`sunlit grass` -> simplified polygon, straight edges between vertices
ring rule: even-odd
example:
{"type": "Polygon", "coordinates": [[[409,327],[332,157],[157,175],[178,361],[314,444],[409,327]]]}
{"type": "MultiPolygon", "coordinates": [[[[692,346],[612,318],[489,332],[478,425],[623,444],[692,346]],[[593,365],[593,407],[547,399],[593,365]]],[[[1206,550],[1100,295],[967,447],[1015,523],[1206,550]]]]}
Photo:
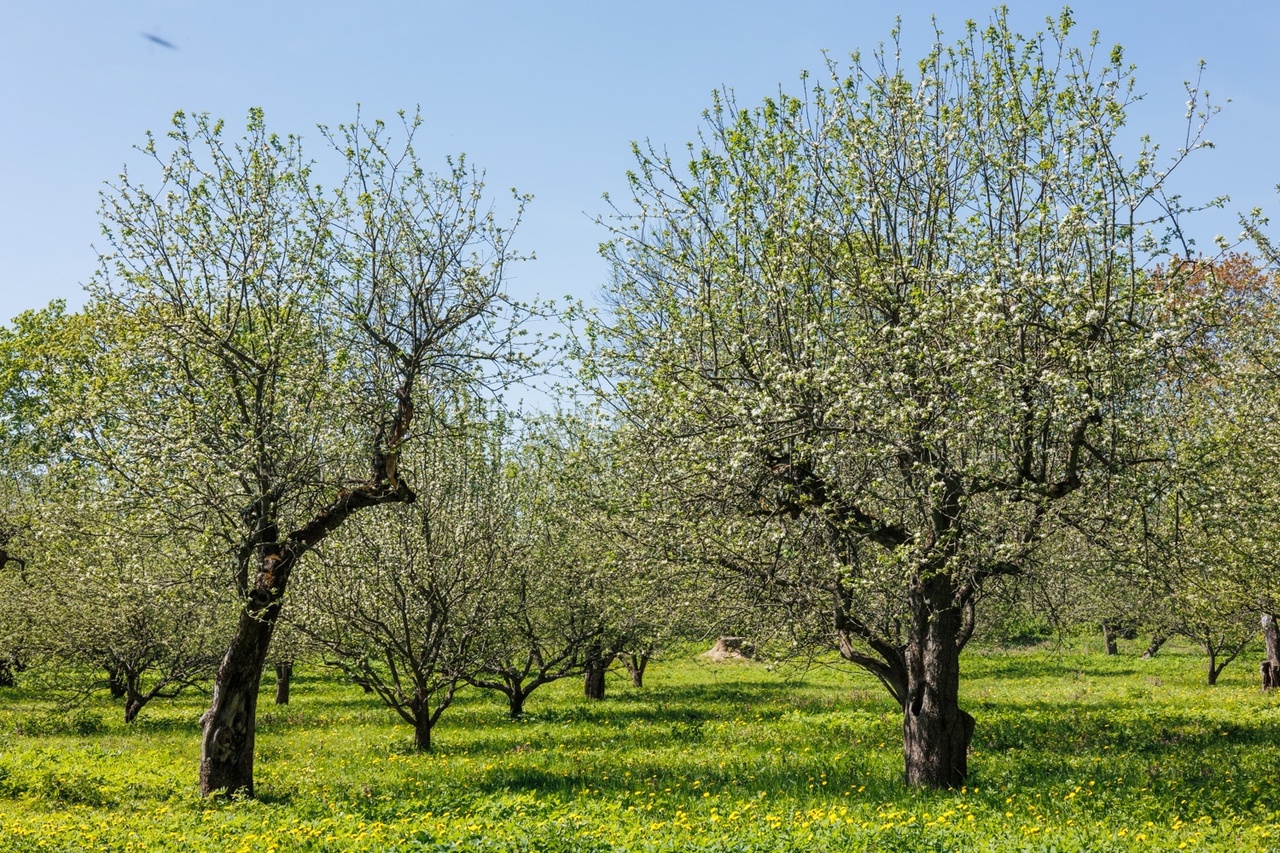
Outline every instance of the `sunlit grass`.
{"type": "Polygon", "coordinates": [[[104,699],[69,713],[57,713],[20,689],[0,691],[0,850],[641,850],[1280,850],[1280,819],[1273,787],[1280,760],[1280,699],[1258,692],[1255,674],[1243,663],[1226,670],[1217,688],[1206,687],[1199,656],[1176,648],[1153,660],[1042,649],[965,655],[963,704],[978,718],[968,786],[956,792],[920,792],[901,786],[900,720],[896,708],[866,676],[822,667],[802,673],[743,663],[712,665],[692,655],[656,664],[639,691],[612,677],[605,702],[586,702],[577,681],[552,684],[532,696],[526,720],[510,722],[496,697],[468,692],[441,718],[431,755],[411,752],[412,732],[370,697],[320,670],[300,667],[289,707],[275,707],[264,690],[258,739],[257,802],[213,802],[200,799],[195,786],[201,696],[149,706],[133,729],[123,725],[119,708],[104,699]]]}

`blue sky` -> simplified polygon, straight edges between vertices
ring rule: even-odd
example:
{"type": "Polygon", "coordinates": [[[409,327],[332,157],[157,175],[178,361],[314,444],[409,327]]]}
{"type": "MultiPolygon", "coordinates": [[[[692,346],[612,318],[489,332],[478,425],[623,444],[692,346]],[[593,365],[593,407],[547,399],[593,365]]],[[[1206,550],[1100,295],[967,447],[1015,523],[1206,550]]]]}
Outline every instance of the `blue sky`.
{"type": "MultiPolygon", "coordinates": [[[[430,165],[463,150],[496,190],[514,186],[535,196],[516,241],[538,259],[517,268],[511,287],[517,295],[592,297],[607,273],[596,254],[603,192],[624,195],[630,140],[643,139],[677,150],[694,135],[713,88],[732,87],[745,105],[795,84],[802,69],[820,69],[824,50],[839,59],[886,39],[896,16],[902,16],[907,56],[919,56],[932,38],[931,12],[948,35],[959,36],[964,19],[989,20],[992,4],[954,0],[915,2],[810,0],[714,2],[495,2],[448,0],[377,2],[194,0],[5,0],[0,18],[0,321],[59,297],[77,307],[96,264],[98,191],[127,163],[141,162],[133,149],[148,129],[163,133],[174,110],[207,111],[239,125],[250,106],[263,106],[272,130],[301,133],[316,154],[323,146],[314,126],[351,120],[359,103],[365,117],[388,117],[419,105],[427,121],[419,141],[430,165]],[[170,41],[172,50],[145,39],[146,32],[170,41]]],[[[1216,233],[1238,233],[1234,210],[1280,207],[1274,187],[1280,180],[1280,82],[1274,38],[1280,30],[1280,3],[1092,0],[1072,4],[1081,40],[1097,28],[1105,45],[1123,43],[1147,98],[1131,116],[1132,134],[1148,133],[1170,150],[1181,142],[1184,82],[1206,60],[1205,86],[1219,102],[1232,99],[1207,134],[1218,148],[1188,165],[1175,186],[1190,200],[1230,193],[1229,210],[1193,224],[1203,246],[1216,233]]],[[[1015,28],[1030,33],[1063,8],[1060,2],[1010,2],[1015,28]]]]}

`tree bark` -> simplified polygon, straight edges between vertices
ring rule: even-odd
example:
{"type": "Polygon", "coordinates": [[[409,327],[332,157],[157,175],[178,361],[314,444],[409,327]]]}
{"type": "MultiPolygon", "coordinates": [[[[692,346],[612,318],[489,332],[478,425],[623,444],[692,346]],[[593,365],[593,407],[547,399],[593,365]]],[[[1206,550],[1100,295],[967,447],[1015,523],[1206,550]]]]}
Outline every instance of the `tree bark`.
{"type": "Polygon", "coordinates": [[[1163,632],[1157,632],[1153,635],[1148,647],[1143,656],[1143,659],[1151,659],[1155,657],[1168,638],[1163,632]]]}
{"type": "Polygon", "coordinates": [[[8,658],[4,656],[0,656],[0,688],[11,688],[16,686],[16,681],[13,669],[8,658]]]}
{"type": "Polygon", "coordinates": [[[584,682],[584,690],[586,698],[594,700],[601,700],[605,698],[605,677],[606,667],[602,649],[599,641],[594,641],[588,649],[586,658],[584,682]]]}
{"type": "Polygon", "coordinates": [[[904,712],[904,744],[905,780],[908,785],[938,789],[960,787],[967,777],[967,751],[974,729],[974,718],[958,706],[960,651],[962,646],[963,610],[952,602],[951,584],[945,574],[915,583],[911,596],[912,619],[911,636],[906,651],[908,683],[904,712]]]}
{"type": "Polygon", "coordinates": [[[280,661],[275,664],[276,684],[275,705],[289,705],[290,687],[293,665],[293,661],[280,661]]]}
{"type": "Polygon", "coordinates": [[[1117,638],[1117,634],[1114,626],[1106,621],[1100,624],[1103,631],[1106,654],[1110,656],[1118,655],[1117,638]]]}
{"type": "Polygon", "coordinates": [[[210,708],[202,718],[203,731],[199,777],[203,797],[219,792],[253,797],[253,766],[257,700],[262,673],[290,571],[295,558],[290,550],[277,547],[264,548],[249,599],[241,612],[236,632],[216,672],[210,708]]]}
{"type": "Polygon", "coordinates": [[[1266,656],[1261,666],[1262,678],[1262,689],[1269,690],[1280,686],[1280,622],[1273,613],[1264,613],[1261,620],[1266,656]]]}
{"type": "Polygon", "coordinates": [[[644,674],[651,655],[647,652],[641,653],[625,653],[619,656],[620,659],[630,675],[632,684],[635,688],[642,688],[644,674]]]}
{"type": "Polygon", "coordinates": [[[107,664],[105,668],[107,672],[107,682],[111,699],[120,699],[125,697],[127,692],[125,681],[125,674],[118,668],[111,664],[107,664]]]}
{"type": "Polygon", "coordinates": [[[431,740],[432,719],[425,704],[415,715],[414,725],[415,733],[415,749],[420,752],[430,752],[432,747],[431,740]]]}
{"type": "Polygon", "coordinates": [[[513,689],[508,693],[509,715],[512,720],[517,719],[523,715],[523,706],[525,695],[518,687],[513,689]]]}

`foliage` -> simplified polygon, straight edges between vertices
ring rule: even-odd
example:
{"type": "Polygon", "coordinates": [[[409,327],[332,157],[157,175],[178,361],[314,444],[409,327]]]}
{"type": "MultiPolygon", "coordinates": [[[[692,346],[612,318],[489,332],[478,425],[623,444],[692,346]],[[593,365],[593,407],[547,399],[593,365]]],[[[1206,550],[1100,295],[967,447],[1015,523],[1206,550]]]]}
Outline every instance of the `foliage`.
{"type": "MultiPolygon", "coordinates": [[[[270,133],[261,109],[252,109],[242,138],[228,141],[222,121],[177,113],[165,139],[150,136],[142,151],[154,184],[125,171],[101,197],[106,252],[89,307],[106,315],[90,388],[64,415],[77,432],[77,455],[112,479],[116,497],[158,521],[154,532],[187,548],[190,562],[215,554],[242,601],[239,618],[216,676],[200,768],[202,789],[251,792],[257,685],[296,562],[358,512],[416,499],[413,485],[400,475],[399,456],[425,431],[414,415],[419,393],[440,394],[446,386],[475,387],[526,363],[515,343],[518,321],[503,288],[504,269],[518,257],[508,245],[509,231],[485,200],[482,176],[458,157],[442,175],[423,169],[412,143],[421,118],[401,116],[404,137],[396,142],[383,122],[354,123],[320,131],[346,172],[331,192],[317,185],[299,137],[270,133]]],[[[526,198],[513,199],[517,223],[526,198]]]]}
{"type": "Polygon", "coordinates": [[[1192,89],[1188,144],[1165,163],[1145,139],[1126,157],[1125,112],[1137,95],[1121,48],[1074,47],[1069,10],[1031,38],[1011,32],[1004,9],[985,28],[972,23],[954,46],[941,39],[916,65],[905,63],[897,43],[828,67],[829,80],[745,109],[728,93],[718,93],[685,160],[637,144],[628,200],[609,221],[612,314],[591,331],[586,360],[602,392],[665,468],[672,497],[653,514],[689,518],[681,535],[688,562],[711,566],[746,599],[770,602],[773,624],[801,627],[804,644],[834,649],[877,676],[905,711],[908,779],[912,784],[959,785],[972,721],[956,704],[959,652],[973,632],[977,601],[1003,580],[1028,573],[1058,536],[1108,520],[1111,481],[1162,459],[1151,438],[1159,384],[1205,294],[1192,292],[1170,312],[1170,286],[1152,275],[1180,234],[1163,182],[1199,141],[1204,101],[1192,89]]]}
{"type": "Polygon", "coordinates": [[[478,400],[436,399],[432,432],[400,456],[399,471],[419,485],[414,503],[376,517],[360,519],[348,525],[319,556],[299,602],[298,628],[355,682],[372,691],[414,728],[417,749],[431,748],[430,730],[451,702],[458,682],[477,671],[485,644],[495,640],[494,612],[504,577],[526,560],[516,532],[517,514],[511,495],[520,478],[507,469],[501,419],[492,420],[478,400]]]}
{"type": "Polygon", "coordinates": [[[516,481],[517,501],[511,506],[524,549],[520,557],[495,579],[495,624],[478,671],[468,680],[507,695],[512,715],[519,716],[525,698],[533,689],[560,678],[583,675],[598,686],[599,674],[614,656],[624,653],[638,671],[640,657],[650,658],[669,637],[688,605],[680,599],[681,587],[653,565],[652,555],[637,530],[647,519],[636,508],[635,476],[624,446],[586,411],[531,418],[514,440],[508,468],[516,481]]]}
{"type": "MultiPolygon", "coordinates": [[[[1167,287],[1175,311],[1189,290],[1202,313],[1176,363],[1159,380],[1158,416],[1152,424],[1164,462],[1138,481],[1127,506],[1117,503],[1119,525],[1077,550],[1090,562],[1110,564],[1092,575],[1093,599],[1105,600],[1095,617],[1145,625],[1161,636],[1179,632],[1201,645],[1209,656],[1209,681],[1257,636],[1260,616],[1277,591],[1271,566],[1277,540],[1273,515],[1276,505],[1271,482],[1277,391],[1272,364],[1279,308],[1272,276],[1251,256],[1233,252],[1212,260],[1178,261],[1159,277],[1171,281],[1182,276],[1184,283],[1167,287]]],[[[1076,599],[1090,600],[1088,590],[1077,588],[1076,599]]]]}

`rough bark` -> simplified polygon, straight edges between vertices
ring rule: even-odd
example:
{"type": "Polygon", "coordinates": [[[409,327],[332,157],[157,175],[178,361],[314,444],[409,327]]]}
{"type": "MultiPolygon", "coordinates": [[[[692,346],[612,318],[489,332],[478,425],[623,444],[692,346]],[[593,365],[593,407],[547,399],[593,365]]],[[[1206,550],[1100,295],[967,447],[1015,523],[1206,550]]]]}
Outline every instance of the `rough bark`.
{"type": "Polygon", "coordinates": [[[1264,613],[1261,621],[1265,647],[1265,658],[1261,665],[1262,683],[1262,689],[1269,690],[1280,686],[1280,622],[1273,613],[1264,613]]]}
{"type": "Polygon", "coordinates": [[[199,777],[202,796],[208,796],[217,792],[253,796],[253,767],[257,701],[260,681],[284,591],[294,558],[288,550],[274,550],[263,555],[248,604],[242,610],[234,637],[216,673],[210,707],[202,719],[203,731],[199,777]]]}
{"type": "Polygon", "coordinates": [[[910,596],[912,614],[911,637],[906,649],[907,695],[904,704],[904,743],[905,781],[912,786],[932,788],[954,788],[963,785],[967,775],[967,751],[974,729],[974,718],[961,709],[958,704],[960,652],[963,644],[964,620],[963,608],[953,604],[951,585],[944,574],[916,582],[910,596]]]}
{"type": "Polygon", "coordinates": [[[127,691],[125,680],[125,676],[121,668],[117,667],[114,663],[109,662],[104,665],[107,673],[107,684],[109,691],[110,697],[115,700],[125,698],[127,691]]]}
{"type": "Polygon", "coordinates": [[[1153,636],[1147,649],[1143,655],[1143,659],[1150,659],[1154,658],[1167,640],[1167,635],[1162,632],[1156,632],[1153,636]]]}
{"type": "Polygon", "coordinates": [[[509,717],[514,720],[522,716],[524,712],[523,707],[526,694],[518,688],[514,688],[507,695],[509,707],[509,717]]]}
{"type": "Polygon", "coordinates": [[[288,705],[290,696],[290,686],[293,667],[293,661],[280,661],[275,664],[276,684],[275,705],[288,705]]]}
{"type": "Polygon", "coordinates": [[[1118,654],[1117,639],[1117,633],[1115,627],[1106,621],[1101,624],[1105,645],[1105,651],[1108,656],[1113,656],[1118,654]]]}
{"type": "Polygon", "coordinates": [[[428,752],[432,749],[431,738],[431,730],[434,722],[427,706],[426,702],[422,702],[414,711],[415,749],[420,752],[428,752]]]}
{"type": "Polygon", "coordinates": [[[606,664],[600,642],[593,642],[587,652],[584,681],[584,690],[586,698],[594,700],[601,700],[605,698],[605,680],[606,664]]]}
{"type": "Polygon", "coordinates": [[[618,656],[630,675],[632,684],[635,688],[642,688],[644,674],[650,659],[650,651],[639,653],[623,653],[618,656]]]}

